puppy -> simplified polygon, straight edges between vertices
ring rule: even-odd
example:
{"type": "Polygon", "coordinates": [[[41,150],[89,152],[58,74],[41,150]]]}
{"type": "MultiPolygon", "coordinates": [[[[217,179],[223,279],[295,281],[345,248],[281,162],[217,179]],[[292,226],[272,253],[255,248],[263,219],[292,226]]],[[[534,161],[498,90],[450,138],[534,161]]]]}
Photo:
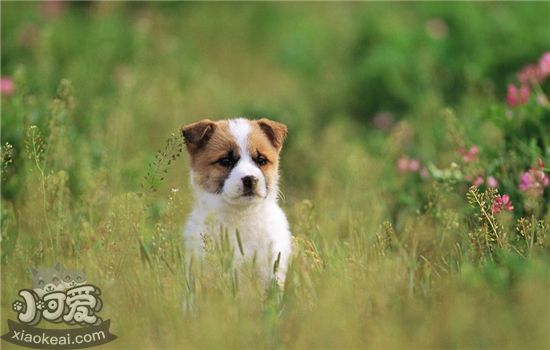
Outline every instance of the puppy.
{"type": "Polygon", "coordinates": [[[183,127],[182,130],[191,165],[190,179],[195,197],[195,204],[184,230],[184,242],[187,253],[199,258],[204,252],[205,239],[219,240],[223,229],[227,232],[234,254],[234,261],[239,265],[247,259],[254,262],[263,286],[275,279],[281,288],[284,283],[289,258],[291,251],[291,236],[286,216],[278,204],[279,155],[287,134],[287,127],[283,124],[268,119],[252,120],[241,118],[232,120],[213,121],[206,119],[183,127]]]}

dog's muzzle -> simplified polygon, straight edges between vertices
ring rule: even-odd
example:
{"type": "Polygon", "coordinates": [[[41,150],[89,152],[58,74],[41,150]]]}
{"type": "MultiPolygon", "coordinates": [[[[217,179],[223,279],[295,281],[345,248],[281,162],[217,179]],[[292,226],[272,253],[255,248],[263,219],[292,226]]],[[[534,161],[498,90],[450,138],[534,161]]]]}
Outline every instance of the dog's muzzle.
{"type": "Polygon", "coordinates": [[[246,196],[251,196],[255,194],[255,191],[258,183],[258,179],[254,176],[246,176],[242,178],[243,188],[243,195],[246,196]]]}

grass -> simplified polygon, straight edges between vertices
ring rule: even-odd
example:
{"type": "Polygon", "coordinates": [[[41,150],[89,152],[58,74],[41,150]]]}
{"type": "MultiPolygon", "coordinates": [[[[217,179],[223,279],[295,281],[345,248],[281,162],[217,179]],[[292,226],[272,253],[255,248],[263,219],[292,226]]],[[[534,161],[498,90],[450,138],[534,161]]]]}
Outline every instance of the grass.
{"type": "MultiPolygon", "coordinates": [[[[549,348],[550,283],[548,187],[540,196],[519,190],[519,177],[540,159],[550,164],[549,108],[537,104],[534,91],[527,105],[506,107],[506,83],[514,82],[516,72],[548,50],[547,3],[412,3],[408,4],[354,3],[200,3],[125,4],[113,2],[66,5],[58,15],[44,4],[2,2],[2,75],[14,79],[15,92],[2,96],[2,275],[2,325],[4,329],[18,290],[31,286],[30,266],[47,267],[55,262],[87,270],[88,280],[101,288],[105,307],[101,313],[119,338],[105,347],[127,348],[549,348]],[[289,125],[289,138],[282,152],[282,206],[289,218],[296,248],[284,291],[264,290],[231,266],[227,245],[213,245],[208,253],[211,267],[186,278],[181,232],[193,202],[188,183],[188,157],[183,150],[178,127],[205,117],[222,118],[242,115],[277,119],[289,125]],[[419,160],[428,175],[396,169],[403,156],[419,160]],[[500,182],[497,189],[469,187],[476,175],[493,176],[500,182]],[[515,210],[492,213],[496,195],[510,194],[515,210]],[[478,145],[481,151],[473,162],[465,162],[458,150],[478,145]]],[[[539,87],[548,94],[548,80],[539,87]]]]}

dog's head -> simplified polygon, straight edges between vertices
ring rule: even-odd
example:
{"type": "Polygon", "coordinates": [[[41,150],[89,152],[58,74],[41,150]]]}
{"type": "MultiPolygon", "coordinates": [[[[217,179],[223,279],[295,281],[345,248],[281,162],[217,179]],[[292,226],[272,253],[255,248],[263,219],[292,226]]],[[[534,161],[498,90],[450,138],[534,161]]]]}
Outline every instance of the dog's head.
{"type": "Polygon", "coordinates": [[[268,119],[250,120],[241,118],[232,120],[214,121],[206,119],[183,127],[182,131],[191,162],[193,181],[200,190],[220,196],[230,204],[237,204],[250,205],[261,201],[272,195],[276,195],[278,186],[278,168],[279,154],[287,134],[287,127],[283,124],[268,119]]]}

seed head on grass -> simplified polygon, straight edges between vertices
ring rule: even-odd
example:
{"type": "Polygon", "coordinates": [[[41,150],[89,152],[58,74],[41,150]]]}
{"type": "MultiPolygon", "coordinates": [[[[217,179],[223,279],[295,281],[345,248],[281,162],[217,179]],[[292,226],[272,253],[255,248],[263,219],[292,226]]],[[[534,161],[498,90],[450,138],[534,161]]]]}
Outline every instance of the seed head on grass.
{"type": "Polygon", "coordinates": [[[533,217],[529,218],[520,218],[516,223],[516,230],[519,238],[525,242],[528,251],[531,251],[535,247],[543,247],[546,233],[550,232],[550,225],[543,220],[537,220],[533,217]]]}
{"type": "Polygon", "coordinates": [[[38,170],[43,174],[43,166],[42,162],[45,149],[45,144],[40,132],[39,128],[35,125],[31,125],[27,130],[25,142],[25,151],[28,159],[33,160],[38,170]]]}
{"type": "Polygon", "coordinates": [[[172,133],[170,137],[166,141],[164,148],[156,152],[153,162],[149,163],[147,171],[141,186],[145,193],[156,192],[168,172],[168,169],[172,163],[180,157],[182,153],[184,144],[181,136],[177,133],[172,133]]]}
{"type": "Polygon", "coordinates": [[[14,149],[12,145],[10,143],[6,142],[3,146],[0,147],[0,177],[1,181],[4,181],[6,171],[9,165],[13,163],[14,149]]]}
{"type": "Polygon", "coordinates": [[[498,194],[497,190],[493,188],[488,188],[485,192],[480,192],[478,187],[472,185],[466,195],[470,206],[480,211],[475,216],[477,220],[477,224],[473,231],[469,234],[472,244],[477,247],[481,247],[481,250],[491,256],[495,246],[502,248],[506,246],[505,234],[501,226],[498,222],[494,215],[493,208],[493,204],[498,194]]]}

